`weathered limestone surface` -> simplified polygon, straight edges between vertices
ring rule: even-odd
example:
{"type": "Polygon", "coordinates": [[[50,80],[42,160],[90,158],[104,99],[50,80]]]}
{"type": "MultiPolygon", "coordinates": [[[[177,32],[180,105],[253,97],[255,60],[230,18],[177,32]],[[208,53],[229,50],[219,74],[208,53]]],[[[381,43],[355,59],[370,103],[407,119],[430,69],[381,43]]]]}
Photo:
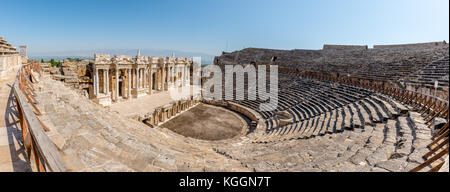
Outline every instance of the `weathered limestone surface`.
{"type": "Polygon", "coordinates": [[[416,167],[425,161],[422,156],[430,150],[425,146],[430,143],[432,134],[431,128],[425,124],[423,118],[419,113],[411,111],[411,107],[384,95],[378,94],[365,90],[360,90],[350,87],[340,87],[336,89],[335,85],[315,84],[307,80],[280,75],[280,80],[282,87],[279,93],[281,103],[277,111],[287,112],[288,116],[295,117],[287,124],[281,124],[276,113],[266,113],[257,110],[258,102],[246,101],[240,103],[257,111],[265,118],[265,133],[250,142],[241,142],[238,149],[228,145],[216,146],[217,152],[225,156],[238,160],[248,167],[260,171],[371,171],[378,172],[382,171],[399,172],[408,171],[416,167]],[[323,93],[333,86],[333,95],[323,93]],[[339,104],[333,107],[332,103],[339,104]]]}
{"type": "Polygon", "coordinates": [[[445,160],[445,162],[443,166],[441,167],[440,172],[448,172],[449,170],[449,156],[447,156],[445,160]]]}
{"type": "MultiPolygon", "coordinates": [[[[437,87],[438,89],[442,89],[448,93],[449,81],[449,55],[447,55],[442,58],[435,61],[416,72],[411,74],[404,78],[403,82],[408,90],[411,90],[419,92],[426,92],[426,88],[430,89],[427,94],[431,94],[432,95],[436,94],[434,88],[436,80],[438,82],[437,87]]],[[[442,98],[448,100],[448,96],[447,98],[442,98]]]]}
{"type": "MultiPolygon", "coordinates": [[[[306,171],[319,172],[387,172],[402,172],[410,170],[419,164],[404,155],[398,155],[396,151],[400,145],[395,144],[402,141],[401,137],[397,139],[393,143],[388,139],[397,134],[387,130],[387,124],[377,124],[376,127],[367,126],[363,129],[357,129],[307,139],[280,141],[272,143],[248,143],[237,148],[232,148],[225,146],[216,147],[221,153],[240,161],[249,168],[253,168],[257,171],[297,171],[302,172],[306,171]]],[[[414,150],[413,146],[409,146],[410,151],[414,150]]],[[[422,156],[427,151],[422,151],[422,156]]]]}
{"type": "Polygon", "coordinates": [[[191,58],[176,57],[163,57],[141,56],[139,50],[135,57],[124,55],[117,55],[111,56],[107,54],[95,54],[92,69],[93,73],[92,78],[93,85],[90,94],[94,101],[105,106],[131,99],[153,94],[154,92],[167,91],[171,88],[178,88],[190,85],[190,69],[193,62],[191,58]]]}
{"type": "Polygon", "coordinates": [[[52,78],[56,80],[64,82],[66,86],[72,87],[78,90],[83,90],[86,92],[82,94],[88,95],[89,86],[92,82],[91,78],[92,70],[89,66],[90,62],[89,60],[77,61],[72,61],[68,59],[65,59],[60,67],[50,67],[50,63],[40,63],[44,71],[50,73],[52,78]]]}
{"type": "MultiPolygon", "coordinates": [[[[70,170],[75,171],[338,171],[343,172],[356,171],[391,172],[408,171],[425,161],[422,156],[428,152],[427,144],[431,142],[432,131],[419,113],[413,112],[411,107],[384,95],[360,88],[336,83],[296,77],[286,74],[279,74],[279,104],[275,111],[264,111],[259,108],[260,101],[251,100],[219,102],[203,100],[203,102],[228,108],[247,116],[249,130],[228,140],[206,141],[180,135],[159,125],[163,122],[180,126],[169,120],[185,116],[194,118],[184,111],[192,107],[192,103],[165,104],[153,109],[155,105],[139,104],[154,98],[171,86],[178,87],[183,86],[183,71],[188,67],[172,68],[175,63],[191,64],[184,59],[148,57],[142,57],[139,52],[136,57],[122,56],[96,55],[94,70],[94,101],[86,99],[62,84],[45,77],[36,86],[38,90],[39,107],[45,114],[41,118],[50,129],[49,136],[60,150],[70,170]],[[125,115],[132,111],[141,118],[146,106],[154,111],[141,121],[148,123],[152,128],[125,115]],[[112,104],[112,109],[94,103],[112,104]],[[174,78],[166,73],[171,70],[177,74],[174,78]]],[[[318,51],[297,50],[289,51],[250,49],[223,55],[216,61],[219,65],[252,63],[261,64],[281,64],[290,67],[313,70],[323,69],[376,79],[388,77],[392,80],[417,69],[448,52],[448,45],[400,47],[364,50],[359,48],[340,50],[330,49],[318,51]],[[354,70],[356,64],[362,67],[354,70]]],[[[203,126],[192,126],[206,132],[212,121],[198,119],[203,126]]],[[[68,76],[71,67],[65,66],[68,76]]]]}
{"type": "Polygon", "coordinates": [[[23,141],[19,123],[18,122],[17,114],[17,110],[15,101],[11,86],[15,79],[17,70],[13,70],[7,74],[7,76],[0,80],[0,116],[2,117],[0,120],[0,172],[27,172],[32,171],[32,166],[28,160],[23,143],[23,141]]]}
{"type": "Polygon", "coordinates": [[[397,46],[375,49],[335,49],[313,50],[279,50],[255,48],[249,48],[230,53],[224,52],[222,55],[215,58],[215,64],[223,66],[224,65],[248,64],[265,65],[270,64],[277,65],[281,68],[287,68],[293,70],[308,70],[332,73],[338,73],[342,75],[350,75],[356,77],[384,81],[389,80],[396,81],[403,77],[419,70],[436,60],[448,55],[449,49],[449,44],[438,43],[440,44],[424,45],[420,44],[412,46],[397,46]]]}
{"type": "Polygon", "coordinates": [[[368,48],[368,46],[366,45],[331,45],[327,44],[323,46],[324,51],[325,50],[327,49],[338,50],[350,50],[348,49],[357,50],[367,50],[368,48]]]}
{"type": "Polygon", "coordinates": [[[185,142],[184,137],[171,133],[167,130],[158,128],[152,129],[140,122],[124,117],[89,100],[76,94],[73,90],[64,86],[63,83],[44,77],[37,86],[39,91],[39,108],[46,114],[42,117],[44,122],[51,130],[48,134],[61,151],[67,165],[71,171],[250,171],[238,162],[218,154],[207,146],[197,145],[192,142],[185,142]]]}
{"type": "Polygon", "coordinates": [[[4,78],[8,76],[8,73],[15,71],[21,66],[22,62],[22,58],[26,59],[26,55],[23,57],[20,56],[19,53],[15,47],[14,47],[10,44],[2,37],[0,37],[0,78],[4,78]]]}
{"type": "MultiPolygon", "coordinates": [[[[349,99],[346,104],[325,113],[325,105],[332,105],[318,102],[321,97],[312,97],[309,110],[306,114],[306,108],[288,108],[288,103],[283,103],[285,108],[274,114],[276,118],[288,119],[292,121],[303,119],[298,127],[292,128],[293,122],[289,122],[285,125],[279,124],[275,118],[270,118],[272,129],[259,120],[266,114],[248,116],[251,121],[258,121],[257,133],[265,132],[255,137],[250,134],[223,141],[204,141],[183,136],[169,130],[158,127],[151,128],[140,122],[126,117],[119,113],[103,107],[77,94],[62,83],[44,77],[36,86],[38,91],[39,107],[45,113],[41,120],[52,130],[48,134],[60,151],[70,170],[75,171],[335,171],[344,172],[355,171],[362,172],[371,171],[375,172],[388,171],[408,171],[425,161],[421,157],[430,150],[425,147],[431,140],[432,130],[424,122],[423,118],[417,112],[399,113],[410,108],[381,95],[352,88],[353,94],[346,94],[344,89],[335,89],[343,95],[335,95],[336,102],[343,100],[338,97],[349,99]],[[301,132],[304,136],[295,136],[301,132]],[[333,124],[335,128],[329,129],[333,124]],[[362,93],[357,97],[357,92],[362,93]]],[[[251,107],[252,104],[241,103],[240,105],[251,107]]],[[[234,105],[222,103],[229,107],[234,105]]]]}

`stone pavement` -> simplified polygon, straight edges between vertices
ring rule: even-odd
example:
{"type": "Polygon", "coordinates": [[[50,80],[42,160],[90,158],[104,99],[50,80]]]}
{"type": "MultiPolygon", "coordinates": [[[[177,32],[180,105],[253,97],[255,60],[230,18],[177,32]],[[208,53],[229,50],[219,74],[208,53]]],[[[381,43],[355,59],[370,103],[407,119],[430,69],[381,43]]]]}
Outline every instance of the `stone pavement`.
{"type": "Polygon", "coordinates": [[[151,95],[146,95],[138,98],[134,98],[130,100],[112,104],[110,107],[112,110],[117,112],[124,116],[129,117],[138,116],[153,111],[157,108],[161,106],[163,106],[170,103],[174,101],[170,96],[169,92],[165,91],[161,92],[158,92],[151,95]]]}
{"type": "MultiPolygon", "coordinates": [[[[138,98],[134,98],[129,100],[125,100],[118,103],[114,103],[110,106],[109,106],[112,111],[115,111],[124,116],[129,117],[134,117],[152,112],[157,108],[171,103],[179,99],[172,98],[169,91],[155,91],[150,95],[146,95],[138,98]]],[[[192,86],[187,89],[191,89],[194,87],[192,86]]],[[[181,88],[178,89],[181,91],[181,88]]]]}
{"type": "Polygon", "coordinates": [[[208,146],[202,146],[197,142],[174,133],[169,130],[160,128],[151,128],[141,122],[125,117],[121,113],[117,113],[77,94],[74,90],[65,86],[62,82],[52,80],[48,76],[44,76],[35,86],[39,102],[37,106],[43,114],[41,118],[50,131],[46,133],[60,151],[68,171],[86,172],[97,171],[139,171],[149,172],[156,171],[252,171],[241,165],[241,163],[218,154],[208,146]]]}
{"type": "Polygon", "coordinates": [[[31,171],[30,164],[26,155],[23,144],[23,140],[21,134],[20,127],[18,123],[17,110],[11,86],[14,82],[17,70],[15,70],[10,72],[4,77],[0,80],[0,116],[1,114],[0,123],[0,172],[22,172],[31,171]]]}

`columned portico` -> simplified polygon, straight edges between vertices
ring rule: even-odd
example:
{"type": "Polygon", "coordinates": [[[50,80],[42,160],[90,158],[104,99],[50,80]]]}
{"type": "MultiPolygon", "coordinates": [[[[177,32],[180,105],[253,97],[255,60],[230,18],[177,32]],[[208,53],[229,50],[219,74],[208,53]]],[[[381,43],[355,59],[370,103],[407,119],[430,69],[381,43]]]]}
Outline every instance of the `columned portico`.
{"type": "Polygon", "coordinates": [[[159,92],[168,91],[168,87],[176,87],[185,86],[188,73],[186,72],[193,60],[189,58],[157,57],[137,56],[133,58],[129,56],[119,55],[114,56],[95,54],[94,57],[95,59],[93,67],[93,93],[94,101],[103,105],[109,105],[113,102],[119,102],[124,99],[130,99],[152,94],[159,92]]]}

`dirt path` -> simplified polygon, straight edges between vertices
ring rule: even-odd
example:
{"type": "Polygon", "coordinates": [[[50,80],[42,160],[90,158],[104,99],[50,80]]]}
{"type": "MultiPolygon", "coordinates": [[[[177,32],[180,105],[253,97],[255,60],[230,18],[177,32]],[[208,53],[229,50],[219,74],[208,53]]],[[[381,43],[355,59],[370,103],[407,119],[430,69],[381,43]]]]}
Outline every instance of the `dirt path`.
{"type": "Polygon", "coordinates": [[[12,71],[6,76],[0,79],[0,139],[0,172],[20,172],[31,171],[30,164],[27,159],[26,154],[24,150],[23,141],[21,134],[20,127],[18,123],[17,109],[13,93],[11,87],[14,82],[17,71],[12,71]]]}

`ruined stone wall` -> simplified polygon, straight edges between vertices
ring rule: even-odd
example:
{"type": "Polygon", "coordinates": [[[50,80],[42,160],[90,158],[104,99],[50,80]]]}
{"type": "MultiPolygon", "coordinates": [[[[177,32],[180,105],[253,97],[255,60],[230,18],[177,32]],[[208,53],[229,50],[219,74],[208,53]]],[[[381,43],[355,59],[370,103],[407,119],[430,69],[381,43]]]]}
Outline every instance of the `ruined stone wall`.
{"type": "Polygon", "coordinates": [[[21,65],[22,64],[21,57],[17,54],[0,55],[0,70],[1,76],[5,75],[5,74],[14,69],[18,69],[21,65]]]}
{"type": "Polygon", "coordinates": [[[192,98],[188,100],[182,100],[176,101],[166,105],[159,107],[153,111],[146,114],[137,116],[132,118],[144,123],[151,127],[156,127],[166,122],[172,118],[193,107],[197,105],[197,104],[201,102],[192,98]]]}
{"type": "Polygon", "coordinates": [[[2,37],[0,37],[0,78],[4,76],[11,71],[17,69],[21,66],[22,62],[22,57],[19,56],[19,52],[10,44],[2,37]]]}
{"type": "Polygon", "coordinates": [[[415,48],[426,47],[430,47],[445,46],[447,43],[444,41],[440,42],[433,42],[423,43],[407,44],[403,44],[385,45],[374,45],[373,47],[374,49],[391,48],[412,48],[417,47],[415,48]]]}
{"type": "Polygon", "coordinates": [[[324,50],[328,49],[337,50],[349,50],[347,49],[354,50],[367,50],[368,48],[368,46],[366,45],[329,45],[325,44],[323,47],[324,50]]]}
{"type": "Polygon", "coordinates": [[[49,74],[50,73],[51,65],[50,63],[40,63],[40,65],[44,73],[49,74]]]}
{"type": "Polygon", "coordinates": [[[64,82],[66,86],[68,86],[80,91],[81,94],[87,96],[88,89],[90,84],[92,84],[91,76],[92,72],[91,65],[91,61],[87,60],[82,61],[78,62],[74,61],[70,61],[66,59],[60,67],[51,67],[50,64],[41,64],[48,67],[46,67],[52,78],[52,79],[64,82]]]}
{"type": "Polygon", "coordinates": [[[282,68],[301,71],[306,70],[330,73],[334,74],[347,75],[365,79],[383,81],[396,81],[401,78],[419,70],[436,60],[448,54],[449,46],[447,44],[443,45],[429,47],[425,46],[417,47],[398,47],[382,49],[372,49],[362,50],[354,49],[338,50],[334,49],[316,50],[279,50],[267,49],[249,48],[229,53],[225,53],[215,58],[214,63],[222,67],[225,65],[243,65],[248,64],[265,65],[270,64],[277,65],[282,68]]]}
{"type": "Polygon", "coordinates": [[[64,81],[66,85],[76,86],[74,85],[78,83],[77,62],[71,62],[67,60],[65,60],[62,64],[62,75],[64,75],[64,81]]]}

